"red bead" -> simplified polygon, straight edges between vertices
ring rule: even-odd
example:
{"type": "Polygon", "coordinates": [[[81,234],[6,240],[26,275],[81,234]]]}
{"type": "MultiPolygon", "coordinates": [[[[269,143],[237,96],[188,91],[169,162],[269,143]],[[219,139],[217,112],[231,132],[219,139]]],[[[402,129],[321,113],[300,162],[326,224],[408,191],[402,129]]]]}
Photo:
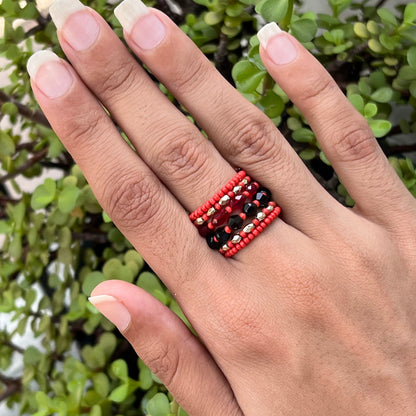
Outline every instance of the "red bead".
{"type": "Polygon", "coordinates": [[[262,228],[260,224],[256,229],[260,234],[263,230],[263,226],[262,228]]]}
{"type": "Polygon", "coordinates": [[[216,202],[218,202],[220,199],[221,198],[218,193],[213,197],[216,202]]]}
{"type": "Polygon", "coordinates": [[[242,231],[238,234],[243,238],[245,238],[247,235],[248,234],[243,231],[242,231]]]}
{"type": "Polygon", "coordinates": [[[225,210],[229,213],[233,212],[232,211],[231,207],[227,206],[226,205],[225,210]]]}
{"type": "Polygon", "coordinates": [[[272,201],[271,200],[268,204],[274,207],[276,206],[276,203],[272,201]]]}
{"type": "Polygon", "coordinates": [[[228,192],[228,194],[227,194],[230,198],[234,198],[235,195],[234,192],[230,192],[232,191],[228,192]]]}
{"type": "Polygon", "coordinates": [[[237,243],[239,244],[236,244],[235,248],[238,250],[239,250],[243,247],[241,247],[241,243],[237,243]]]}
{"type": "Polygon", "coordinates": [[[220,204],[216,203],[214,206],[214,207],[217,211],[220,210],[222,209],[220,208],[222,208],[220,204]]]}
{"type": "Polygon", "coordinates": [[[221,191],[219,191],[217,195],[218,195],[219,199],[220,199],[225,195],[225,191],[224,193],[222,189],[221,191]]]}
{"type": "Polygon", "coordinates": [[[247,217],[245,213],[243,212],[238,215],[244,220],[246,220],[247,217]]]}
{"type": "Polygon", "coordinates": [[[234,246],[235,245],[231,242],[233,241],[229,241],[228,240],[227,245],[229,248],[233,248],[234,246]]]}
{"type": "Polygon", "coordinates": [[[230,227],[229,226],[225,226],[224,230],[228,233],[232,233],[232,231],[230,227]]]}
{"type": "Polygon", "coordinates": [[[260,223],[260,225],[264,230],[267,226],[267,225],[264,221],[260,223]]]}
{"type": "Polygon", "coordinates": [[[258,226],[260,223],[261,222],[257,219],[253,219],[252,222],[254,225],[258,226]]]}
{"type": "Polygon", "coordinates": [[[204,224],[198,227],[198,231],[201,236],[205,238],[210,232],[211,230],[209,229],[207,224],[204,224]]]}
{"type": "Polygon", "coordinates": [[[225,186],[221,189],[222,193],[227,194],[228,190],[227,186],[225,186]]]}
{"type": "Polygon", "coordinates": [[[212,224],[211,222],[207,224],[207,227],[211,230],[213,230],[215,228],[214,225],[215,224],[212,224]]]}
{"type": "Polygon", "coordinates": [[[252,201],[252,203],[254,203],[258,208],[260,206],[260,202],[256,200],[252,201]]]}
{"type": "Polygon", "coordinates": [[[203,214],[202,217],[204,221],[207,221],[209,218],[207,214],[203,214]]]}
{"type": "Polygon", "coordinates": [[[240,242],[240,246],[241,248],[239,249],[244,248],[246,245],[247,244],[243,242],[245,241],[242,241],[240,242]]]}
{"type": "Polygon", "coordinates": [[[238,210],[242,210],[243,207],[247,199],[247,198],[245,195],[241,194],[236,196],[235,197],[230,203],[230,207],[231,207],[233,211],[238,210]]]}
{"type": "Polygon", "coordinates": [[[258,236],[260,232],[257,230],[257,228],[253,230],[252,233],[254,237],[258,236]]]}
{"type": "MultiPolygon", "coordinates": [[[[248,237],[251,241],[252,240],[255,238],[255,234],[254,236],[253,232],[249,234],[248,237]]],[[[255,231],[254,229],[253,231],[255,231]]]]}
{"type": "Polygon", "coordinates": [[[267,216],[264,220],[264,222],[268,225],[273,221],[268,217],[267,216]]]}
{"type": "Polygon", "coordinates": [[[270,211],[266,208],[265,207],[262,211],[264,214],[269,215],[270,211]]]}
{"type": "Polygon", "coordinates": [[[251,239],[250,241],[249,237],[247,237],[243,239],[243,241],[246,245],[250,243],[251,239]]]}
{"type": "Polygon", "coordinates": [[[218,211],[212,216],[212,224],[215,226],[220,226],[224,224],[228,221],[230,215],[228,211],[222,209],[218,211]]]}
{"type": "Polygon", "coordinates": [[[248,192],[248,195],[250,198],[254,196],[254,195],[257,191],[259,187],[259,184],[257,182],[253,182],[247,185],[246,191],[248,192]]]}
{"type": "Polygon", "coordinates": [[[209,203],[212,205],[210,206],[214,206],[216,202],[214,198],[210,198],[209,201],[209,203]]]}

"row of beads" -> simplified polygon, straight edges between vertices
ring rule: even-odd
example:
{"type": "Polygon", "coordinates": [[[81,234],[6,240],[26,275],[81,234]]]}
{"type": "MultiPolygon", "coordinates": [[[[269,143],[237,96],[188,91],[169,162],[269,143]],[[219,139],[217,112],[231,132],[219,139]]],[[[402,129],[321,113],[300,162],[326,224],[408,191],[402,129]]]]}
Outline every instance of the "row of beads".
{"type": "Polygon", "coordinates": [[[260,222],[258,219],[254,219],[251,224],[245,227],[240,233],[236,235],[226,244],[218,251],[226,257],[231,257],[243,248],[245,247],[279,216],[281,208],[273,203],[271,203],[268,207],[269,212],[266,216],[263,221],[260,222]],[[269,208],[272,208],[272,211],[270,212],[269,208]]]}
{"type": "Polygon", "coordinates": [[[203,217],[210,209],[215,208],[216,205],[220,207],[219,202],[224,196],[229,196],[230,191],[231,193],[236,186],[241,186],[240,183],[246,184],[250,182],[250,178],[246,176],[246,171],[241,170],[222,188],[211,198],[205,203],[188,216],[192,222],[198,219],[197,218],[203,217]]]}
{"type": "Polygon", "coordinates": [[[255,182],[249,182],[246,184],[242,183],[236,187],[225,196],[220,199],[219,207],[213,207],[205,214],[201,217],[197,218],[194,222],[201,236],[206,237],[208,233],[214,231],[218,227],[229,221],[229,226],[235,230],[240,228],[246,218],[255,215],[260,205],[266,206],[271,196],[269,191],[264,188],[260,189],[259,184],[255,182]],[[234,211],[242,211],[239,215],[230,216],[234,211]],[[258,194],[260,199],[250,200],[258,194]]]}
{"type": "MultiPolygon", "coordinates": [[[[209,247],[213,249],[218,249],[231,238],[232,233],[242,228],[245,220],[256,216],[256,221],[262,221],[269,212],[266,208],[269,204],[271,196],[269,190],[265,188],[260,188],[256,182],[253,182],[247,186],[247,190],[251,187],[250,191],[245,191],[236,197],[226,209],[229,208],[229,211],[224,210],[218,212],[221,224],[214,224],[215,216],[209,224],[205,223],[197,228],[201,236],[206,237],[209,247]],[[229,216],[234,210],[243,210],[237,215],[229,216]],[[228,225],[224,227],[218,228],[216,227],[222,224],[228,221],[228,225]]],[[[271,206],[270,211],[274,208],[271,206]]]]}

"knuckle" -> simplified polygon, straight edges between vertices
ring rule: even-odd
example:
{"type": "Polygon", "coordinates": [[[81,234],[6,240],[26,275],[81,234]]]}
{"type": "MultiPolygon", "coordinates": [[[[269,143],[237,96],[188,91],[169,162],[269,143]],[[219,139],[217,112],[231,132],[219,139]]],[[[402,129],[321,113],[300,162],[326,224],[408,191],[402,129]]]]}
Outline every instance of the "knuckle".
{"type": "Polygon", "coordinates": [[[140,81],[137,70],[136,63],[129,60],[117,66],[117,68],[112,68],[108,71],[106,71],[105,76],[100,76],[100,89],[107,100],[116,100],[118,96],[123,96],[126,91],[131,91],[137,88],[140,81]]]}
{"type": "Polygon", "coordinates": [[[197,90],[195,87],[200,85],[204,81],[206,72],[206,68],[204,68],[204,61],[200,59],[193,59],[188,61],[185,68],[180,65],[174,65],[170,68],[170,72],[173,80],[172,84],[175,90],[185,92],[199,90],[200,86],[197,90]]]}
{"type": "Polygon", "coordinates": [[[252,161],[253,156],[260,160],[273,158],[281,149],[279,145],[279,140],[276,140],[277,136],[277,130],[273,123],[262,113],[259,115],[254,115],[240,119],[230,127],[230,134],[226,134],[229,138],[228,153],[232,159],[237,157],[252,161]]]}
{"type": "Polygon", "coordinates": [[[367,160],[377,155],[378,145],[370,128],[364,119],[363,120],[359,120],[355,123],[350,120],[345,123],[345,127],[339,130],[332,142],[332,149],[335,154],[335,157],[346,162],[352,162],[358,160],[367,160]]]}
{"type": "Polygon", "coordinates": [[[106,211],[118,226],[128,230],[132,229],[136,230],[143,226],[150,227],[156,216],[158,209],[161,205],[158,199],[162,193],[157,191],[156,183],[154,185],[148,176],[142,173],[135,171],[126,171],[114,178],[110,177],[102,191],[101,199],[105,207],[106,211]]]}
{"type": "Polygon", "coordinates": [[[181,181],[187,178],[192,178],[196,175],[199,176],[204,166],[207,162],[207,150],[203,148],[206,144],[197,130],[186,128],[173,128],[171,132],[163,142],[159,153],[158,158],[160,165],[160,170],[165,175],[174,175],[176,179],[181,181]]]}
{"type": "Polygon", "coordinates": [[[163,381],[164,385],[168,388],[173,384],[180,365],[180,358],[178,350],[174,347],[172,347],[167,343],[160,343],[152,346],[151,356],[147,357],[146,363],[153,373],[154,373],[163,381]]]}
{"type": "Polygon", "coordinates": [[[299,93],[300,95],[299,100],[308,103],[305,105],[313,105],[314,101],[324,102],[325,98],[331,96],[334,91],[339,91],[338,87],[334,81],[329,75],[316,77],[317,76],[313,74],[309,76],[310,80],[306,80],[302,85],[302,89],[299,93]]]}

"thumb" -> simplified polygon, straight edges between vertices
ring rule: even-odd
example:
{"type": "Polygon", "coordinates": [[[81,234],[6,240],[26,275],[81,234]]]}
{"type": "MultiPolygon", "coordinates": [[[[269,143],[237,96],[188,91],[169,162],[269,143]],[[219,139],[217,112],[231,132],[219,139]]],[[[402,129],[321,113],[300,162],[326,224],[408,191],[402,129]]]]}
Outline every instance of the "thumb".
{"type": "Polygon", "coordinates": [[[208,352],[180,319],[168,308],[142,289],[132,284],[123,281],[111,280],[99,284],[93,291],[90,298],[91,303],[105,316],[114,323],[130,343],[140,357],[150,369],[164,384],[184,410],[191,416],[226,415],[242,415],[228,382],[208,352]]]}

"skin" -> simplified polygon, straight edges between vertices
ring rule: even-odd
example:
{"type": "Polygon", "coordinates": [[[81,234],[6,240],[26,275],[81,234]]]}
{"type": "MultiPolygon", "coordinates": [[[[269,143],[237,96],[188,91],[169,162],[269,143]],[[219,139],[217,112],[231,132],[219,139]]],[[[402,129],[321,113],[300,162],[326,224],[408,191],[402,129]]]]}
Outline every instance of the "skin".
{"type": "Polygon", "coordinates": [[[309,121],[324,152],[356,203],[352,210],[340,205],[319,185],[274,125],[226,82],[191,41],[161,11],[151,10],[166,25],[166,38],[153,50],[141,50],[125,32],[125,38],[133,52],[193,115],[212,141],[208,141],[163,95],[98,14],[88,9],[79,13],[91,13],[100,26],[98,39],[85,51],[75,51],[65,39],[65,30],[69,30],[70,17],[58,35],[70,64],[64,63],[74,78],[67,94],[51,100],[31,81],[36,96],[51,125],[83,171],[103,208],[172,292],[200,337],[201,343],[171,311],[139,287],[120,281],[106,281],[94,289],[92,295],[113,295],[131,312],[132,320],[123,333],[150,369],[160,378],[185,410],[192,416],[225,415],[416,415],[416,202],[393,171],[363,117],[355,111],[325,70],[294,38],[283,32],[296,45],[297,59],[285,65],[276,65],[262,47],[261,56],[267,70],[309,121]],[[208,199],[236,173],[232,166],[240,166],[270,190],[283,213],[261,236],[230,260],[209,249],[188,218],[188,214],[208,199]],[[97,101],[104,103],[138,151],[130,150],[97,101]]]}

